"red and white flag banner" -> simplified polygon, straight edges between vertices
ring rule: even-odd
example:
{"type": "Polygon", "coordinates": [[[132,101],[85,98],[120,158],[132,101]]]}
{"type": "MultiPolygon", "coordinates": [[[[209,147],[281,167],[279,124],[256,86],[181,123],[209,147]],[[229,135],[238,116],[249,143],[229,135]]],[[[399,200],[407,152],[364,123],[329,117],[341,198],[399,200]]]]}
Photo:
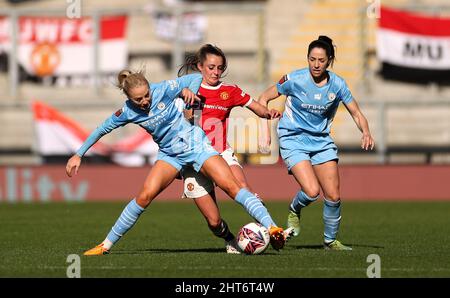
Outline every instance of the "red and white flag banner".
{"type": "Polygon", "coordinates": [[[382,7],[377,35],[377,55],[380,61],[391,71],[396,71],[395,67],[405,68],[402,70],[411,70],[412,73],[403,72],[404,76],[414,75],[418,79],[426,79],[428,75],[429,77],[447,75],[450,70],[450,19],[424,15],[382,7]]]}
{"type": "MultiPolygon", "coordinates": [[[[37,140],[37,151],[42,155],[70,155],[75,153],[81,146],[84,141],[88,137],[89,133],[85,130],[77,123],[64,115],[60,112],[52,107],[43,103],[43,102],[36,101],[32,103],[35,129],[37,140]]],[[[107,154],[110,150],[107,145],[100,142],[97,142],[86,154],[91,154],[93,153],[103,155],[107,154]]]]}
{"type": "MultiPolygon", "coordinates": [[[[67,117],[57,110],[43,103],[36,100],[33,104],[34,125],[35,125],[37,141],[37,149],[40,154],[45,155],[68,155],[73,154],[78,150],[89,135],[89,133],[81,127],[78,123],[67,117]]],[[[86,154],[91,154],[93,153],[103,155],[107,154],[110,150],[107,145],[100,142],[97,142],[86,154]]]]}
{"type": "Polygon", "coordinates": [[[116,163],[120,165],[127,166],[141,166],[147,163],[152,164],[156,162],[157,155],[159,148],[157,144],[154,141],[151,135],[148,134],[144,129],[140,129],[138,132],[112,145],[112,160],[116,163]],[[146,160],[148,157],[148,161],[146,160]]]}
{"type": "MultiPolygon", "coordinates": [[[[94,69],[93,36],[93,20],[87,17],[78,19],[72,19],[61,17],[38,17],[24,16],[19,18],[18,34],[17,38],[19,45],[17,53],[19,62],[28,73],[39,76],[79,75],[92,73],[94,69]]],[[[99,72],[116,72],[126,67],[128,58],[128,47],[126,39],[127,16],[107,16],[100,19],[99,46],[99,72]]],[[[0,50],[9,51],[11,47],[10,30],[11,23],[7,17],[0,17],[0,50]]]]}
{"type": "MultiPolygon", "coordinates": [[[[89,135],[89,132],[82,128],[79,124],[56,109],[40,101],[34,101],[32,105],[37,142],[36,150],[40,155],[45,156],[60,155],[58,156],[71,155],[78,150],[89,135]]],[[[114,144],[105,144],[100,141],[87,151],[86,155],[98,154],[96,155],[109,155],[114,162],[124,166],[141,166],[149,163],[153,164],[157,157],[158,147],[150,135],[142,129],[136,133],[114,144]]]]}

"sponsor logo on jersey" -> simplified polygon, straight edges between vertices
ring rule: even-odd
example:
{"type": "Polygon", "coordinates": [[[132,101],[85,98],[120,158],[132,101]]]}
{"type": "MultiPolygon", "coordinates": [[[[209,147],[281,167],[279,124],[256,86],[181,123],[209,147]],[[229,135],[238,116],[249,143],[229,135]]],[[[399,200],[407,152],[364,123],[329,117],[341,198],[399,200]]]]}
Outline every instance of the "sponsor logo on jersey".
{"type": "Polygon", "coordinates": [[[118,110],[114,113],[115,116],[118,117],[122,114],[123,110],[123,108],[122,108],[118,110]]]}
{"type": "Polygon", "coordinates": [[[178,85],[177,81],[175,80],[169,80],[167,81],[169,85],[169,86],[172,91],[176,89],[177,89],[178,85]]]}
{"type": "Polygon", "coordinates": [[[218,110],[226,111],[230,110],[226,107],[225,107],[217,105],[212,105],[204,104],[204,106],[202,107],[206,108],[218,110]]]}
{"type": "Polygon", "coordinates": [[[307,110],[312,113],[319,114],[323,114],[327,109],[327,107],[322,105],[317,105],[304,103],[300,105],[302,106],[301,107],[307,110]]]}
{"type": "Polygon", "coordinates": [[[159,114],[144,122],[140,124],[140,126],[153,128],[167,121],[167,115],[169,114],[169,110],[164,110],[159,114]]]}
{"type": "Polygon", "coordinates": [[[328,96],[328,100],[330,101],[334,101],[336,97],[336,94],[334,93],[329,93],[328,96]]]}
{"type": "Polygon", "coordinates": [[[226,100],[229,99],[230,96],[228,92],[225,91],[220,93],[220,97],[222,100],[226,100]]]}
{"type": "Polygon", "coordinates": [[[279,82],[277,83],[282,84],[288,80],[288,76],[286,75],[284,75],[279,81],[279,82]]]}
{"type": "Polygon", "coordinates": [[[159,110],[163,110],[165,108],[165,104],[162,102],[160,102],[157,106],[157,107],[159,110]]]}

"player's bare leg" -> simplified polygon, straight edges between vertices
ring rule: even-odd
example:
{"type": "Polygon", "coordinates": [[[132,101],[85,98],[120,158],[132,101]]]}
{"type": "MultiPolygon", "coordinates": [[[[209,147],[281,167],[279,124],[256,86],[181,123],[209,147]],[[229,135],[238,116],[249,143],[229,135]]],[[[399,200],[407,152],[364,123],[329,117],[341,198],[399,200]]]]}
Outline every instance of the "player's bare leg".
{"type": "Polygon", "coordinates": [[[318,179],[324,194],[324,202],[323,217],[325,229],[324,234],[324,245],[325,249],[338,250],[351,250],[351,247],[344,245],[336,239],[339,229],[341,217],[341,207],[339,185],[339,175],[337,162],[333,160],[314,166],[314,170],[318,179]]]}
{"type": "Polygon", "coordinates": [[[220,212],[215,199],[215,195],[214,191],[204,196],[202,196],[194,199],[194,201],[199,210],[202,214],[207,222],[209,228],[213,233],[217,237],[224,239],[226,252],[232,254],[239,254],[240,252],[237,246],[235,237],[230,231],[227,223],[221,217],[220,212]]]}
{"type": "Polygon", "coordinates": [[[241,188],[247,188],[248,190],[253,192],[249,186],[245,176],[242,168],[238,165],[231,165],[230,168],[234,176],[238,182],[241,188]]]}
{"type": "Polygon", "coordinates": [[[204,162],[201,169],[201,173],[205,175],[215,182],[228,196],[234,199],[237,195],[241,188],[239,185],[239,183],[232,173],[230,168],[223,158],[218,155],[209,158],[204,162]]]}
{"type": "Polygon", "coordinates": [[[136,198],[137,203],[143,208],[146,208],[159,193],[161,192],[175,180],[178,175],[179,171],[174,167],[168,163],[162,160],[158,160],[152,168],[144,183],[142,190],[136,198]]]}
{"type": "Polygon", "coordinates": [[[103,242],[95,247],[85,252],[84,255],[88,256],[108,254],[111,248],[126,232],[132,228],[142,213],[155,197],[171,183],[178,176],[178,171],[173,166],[166,162],[160,160],[155,163],[145,181],[144,187],[136,198],[130,201],[124,209],[120,216],[103,242]]]}
{"type": "Polygon", "coordinates": [[[286,241],[287,237],[284,233],[283,229],[277,226],[271,217],[268,211],[259,198],[245,188],[240,188],[239,183],[232,173],[230,168],[223,158],[220,156],[213,156],[206,160],[201,169],[202,173],[211,179],[234,200],[243,206],[246,211],[257,221],[267,228],[268,228],[271,238],[271,244],[274,249],[278,250],[282,248],[286,241]]]}
{"type": "Polygon", "coordinates": [[[320,192],[320,185],[310,161],[306,160],[298,163],[291,169],[292,174],[301,188],[292,201],[289,207],[289,211],[287,219],[287,226],[293,229],[293,235],[298,236],[301,228],[300,225],[301,209],[307,206],[316,200],[320,192]]]}

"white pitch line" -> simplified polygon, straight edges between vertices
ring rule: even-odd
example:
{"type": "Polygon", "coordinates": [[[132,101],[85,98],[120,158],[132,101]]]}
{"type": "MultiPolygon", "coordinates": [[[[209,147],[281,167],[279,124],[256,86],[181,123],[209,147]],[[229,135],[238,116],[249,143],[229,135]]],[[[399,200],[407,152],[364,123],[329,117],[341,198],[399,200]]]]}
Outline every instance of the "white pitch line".
{"type": "MultiPolygon", "coordinates": [[[[158,266],[158,270],[174,269],[185,270],[210,270],[223,269],[230,270],[228,269],[237,270],[248,270],[248,267],[233,267],[233,268],[222,266],[178,266],[162,267],[158,266]]],[[[450,268],[435,268],[427,269],[405,268],[383,268],[382,266],[381,271],[395,271],[418,272],[450,272],[450,268]]],[[[144,269],[152,269],[151,266],[87,266],[81,266],[81,269],[106,269],[110,270],[129,269],[137,270],[144,269]]],[[[358,271],[365,272],[367,268],[349,268],[327,267],[308,267],[310,268],[305,268],[301,271],[358,271]]],[[[22,266],[18,269],[67,269],[67,266],[22,266]]],[[[284,268],[268,268],[272,270],[284,271],[284,268]]],[[[9,269],[12,267],[4,267],[0,266],[0,268],[9,269]]]]}

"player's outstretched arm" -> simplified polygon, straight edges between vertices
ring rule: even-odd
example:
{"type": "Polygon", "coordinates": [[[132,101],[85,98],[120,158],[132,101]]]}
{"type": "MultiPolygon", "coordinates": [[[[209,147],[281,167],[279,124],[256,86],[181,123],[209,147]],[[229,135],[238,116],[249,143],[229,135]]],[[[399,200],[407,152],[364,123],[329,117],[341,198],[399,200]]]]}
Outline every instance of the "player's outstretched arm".
{"type": "Polygon", "coordinates": [[[281,117],[281,113],[278,110],[274,109],[270,109],[270,110],[265,106],[256,101],[252,101],[247,107],[258,116],[261,118],[271,119],[275,119],[281,117]]]}
{"type": "Polygon", "coordinates": [[[279,97],[280,95],[278,92],[277,87],[275,84],[264,91],[258,98],[258,102],[262,105],[266,107],[267,107],[268,103],[272,100],[279,97]]]}
{"type": "MultiPolygon", "coordinates": [[[[260,119],[261,123],[261,132],[259,135],[259,148],[260,152],[265,153],[270,151],[271,139],[270,129],[269,122],[265,118],[260,119]]],[[[263,106],[267,108],[268,102],[280,96],[277,89],[277,85],[273,85],[263,92],[258,98],[258,103],[263,106]]]]}
{"type": "Polygon", "coordinates": [[[374,147],[375,143],[373,138],[371,135],[368,122],[365,116],[364,116],[357,103],[354,99],[349,103],[345,105],[347,109],[351,115],[358,128],[362,133],[361,146],[362,149],[367,150],[372,150],[374,147]]]}
{"type": "Polygon", "coordinates": [[[81,162],[81,158],[79,155],[75,154],[69,159],[66,165],[66,174],[70,177],[71,177],[75,174],[76,175],[80,166],[81,162]]]}
{"type": "Polygon", "coordinates": [[[69,159],[66,165],[66,174],[70,177],[77,174],[81,163],[82,156],[103,136],[109,133],[118,127],[123,125],[127,123],[127,119],[124,115],[122,118],[123,113],[121,112],[117,117],[117,112],[108,118],[98,127],[91,133],[82,145],[73,156],[69,159]]]}

